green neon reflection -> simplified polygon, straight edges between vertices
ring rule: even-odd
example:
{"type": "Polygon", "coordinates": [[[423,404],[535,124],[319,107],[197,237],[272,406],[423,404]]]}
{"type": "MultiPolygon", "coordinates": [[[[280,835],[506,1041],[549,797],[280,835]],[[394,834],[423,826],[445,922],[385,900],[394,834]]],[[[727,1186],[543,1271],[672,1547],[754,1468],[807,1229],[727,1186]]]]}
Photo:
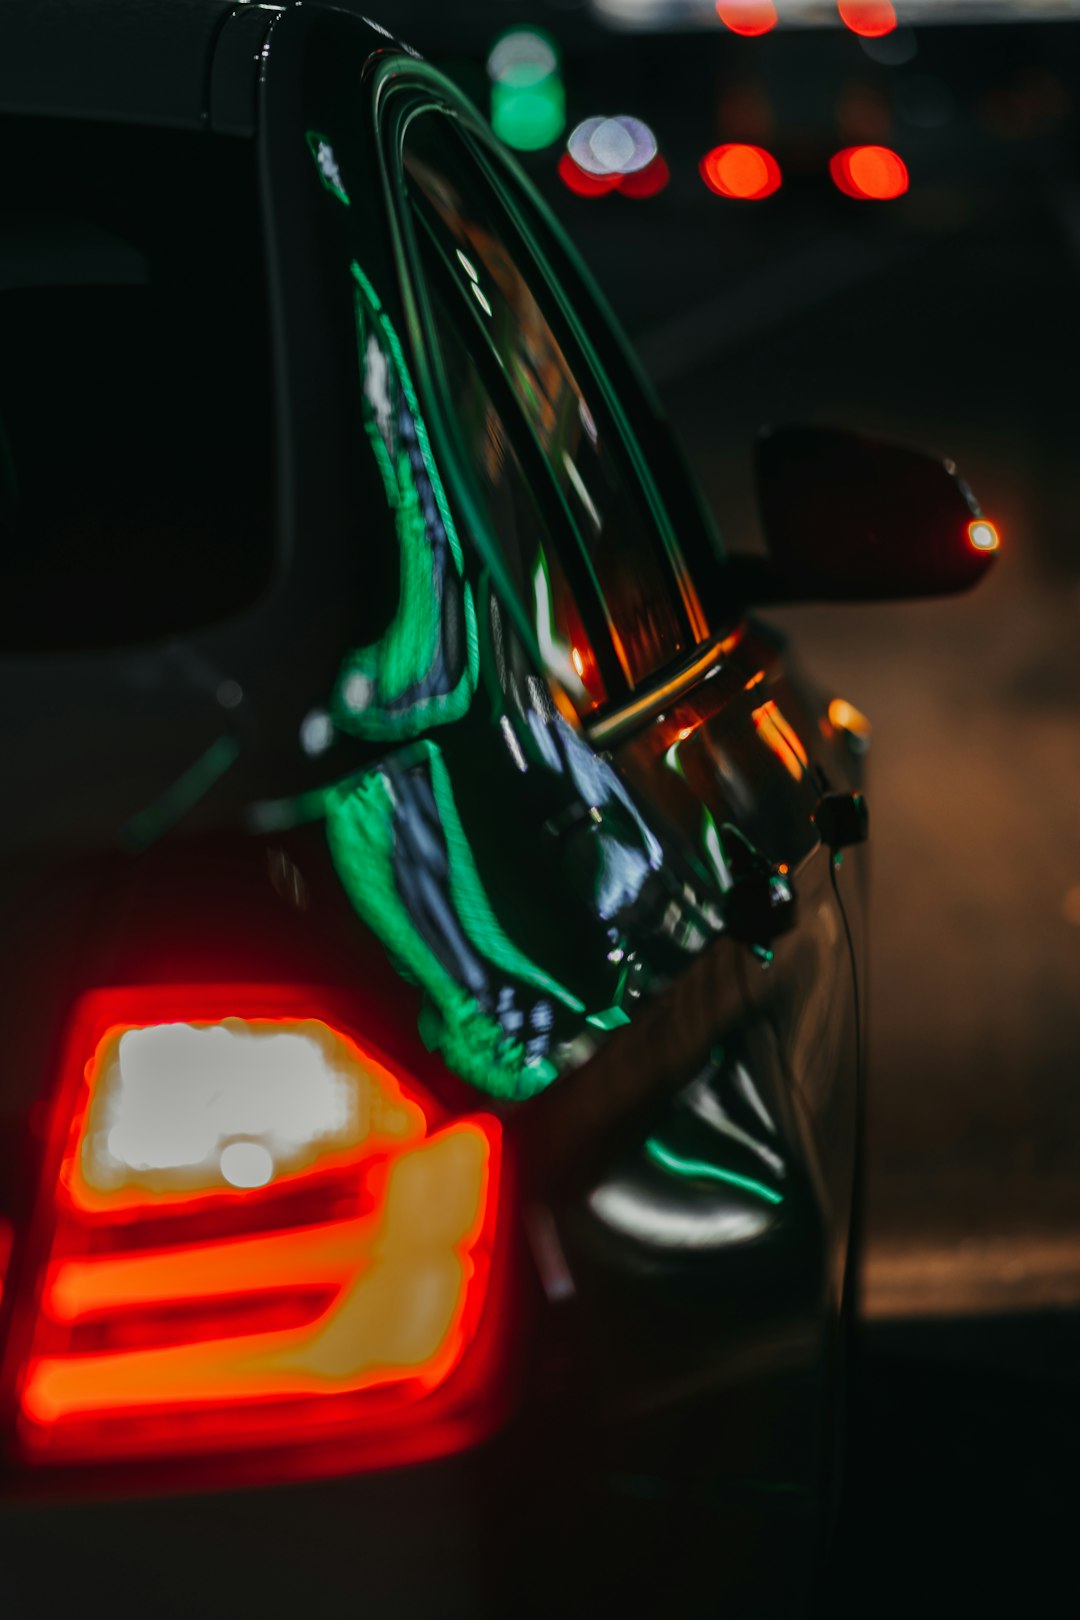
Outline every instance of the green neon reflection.
{"type": "Polygon", "coordinates": [[[678,753],[681,739],[677,739],[664,753],[664,765],[685,781],[685,771],[678,753]]]}
{"type": "Polygon", "coordinates": [[[605,1010],[591,1015],[586,1019],[590,1025],[605,1031],[626,1025],[631,1022],[629,1015],[620,1006],[614,1005],[605,1010]]]}
{"type": "MultiPolygon", "coordinates": [[[[378,769],[329,791],[326,801],[327,832],[334,865],[358,914],[386,944],[405,976],[419,983],[429,996],[433,1008],[421,1021],[421,1032],[428,1045],[440,1050],[448,1063],[463,1078],[494,1095],[515,1100],[532,1095],[547,1086],[559,1072],[547,1058],[527,1056],[524,1048],[452,975],[420,931],[398,889],[394,871],[395,825],[399,812],[392,783],[384,770],[378,769]]],[[[475,950],[498,970],[550,995],[572,1011],[582,1014],[585,1004],[515,946],[495,916],[482,883],[455,802],[449,773],[439,747],[428,740],[417,745],[410,758],[418,765],[426,765],[444,839],[449,870],[449,897],[456,920],[475,950]]]]}
{"type": "Polygon", "coordinates": [[[714,874],[721,889],[725,892],[732,887],[733,881],[731,870],[725,855],[715,820],[707,807],[703,807],[702,818],[702,842],[714,874]]]}
{"type": "Polygon", "coordinates": [[[306,131],[305,139],[314,160],[323,185],[327,190],[346,206],[350,206],[350,200],[344,186],[337,160],[330,142],[327,138],[316,131],[306,131]]]}
{"type": "Polygon", "coordinates": [[[356,263],[351,264],[361,376],[365,379],[362,405],[365,429],[395,521],[400,555],[399,603],[389,628],[378,642],[350,653],[341,666],[331,706],[336,723],[356,735],[395,740],[461,717],[469,706],[479,675],[478,635],[473,594],[463,576],[463,555],[398,336],[373,287],[356,263]],[[443,631],[444,584],[451,565],[459,583],[464,629],[465,667],[454,683],[444,664],[447,652],[443,631]],[[418,482],[416,453],[437,514],[437,522],[418,482]],[[413,453],[400,425],[403,417],[416,436],[413,453]]]}
{"type": "Polygon", "coordinates": [[[755,1196],[772,1205],[779,1205],[783,1200],[781,1195],[759,1181],[719,1167],[706,1161],[684,1158],[672,1152],[653,1137],[646,1141],[646,1152],[651,1159],[676,1175],[689,1179],[710,1179],[734,1186],[755,1196]]]}

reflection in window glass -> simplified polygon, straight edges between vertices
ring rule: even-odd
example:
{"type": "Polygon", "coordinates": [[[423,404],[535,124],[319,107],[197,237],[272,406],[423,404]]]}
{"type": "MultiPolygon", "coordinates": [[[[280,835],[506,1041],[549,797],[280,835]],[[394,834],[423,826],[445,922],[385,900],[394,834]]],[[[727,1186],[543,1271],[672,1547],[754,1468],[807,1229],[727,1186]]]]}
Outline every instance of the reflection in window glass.
{"type": "Polygon", "coordinates": [[[628,682],[634,685],[687,649],[691,639],[670,567],[660,552],[642,493],[622,463],[622,447],[592,380],[557,337],[513,254],[482,172],[442,117],[425,113],[409,124],[404,158],[426,220],[457,283],[463,302],[471,305],[529,428],[541,447],[550,473],[569,508],[603,601],[616,653],[628,682]]]}
{"type": "Polygon", "coordinates": [[[582,715],[604,703],[607,695],[593,648],[549,532],[542,520],[503,421],[479,373],[474,360],[440,296],[434,275],[429,290],[440,337],[444,366],[456,408],[457,420],[479,482],[493,532],[499,540],[517,595],[530,613],[546,670],[558,680],[582,715]]]}

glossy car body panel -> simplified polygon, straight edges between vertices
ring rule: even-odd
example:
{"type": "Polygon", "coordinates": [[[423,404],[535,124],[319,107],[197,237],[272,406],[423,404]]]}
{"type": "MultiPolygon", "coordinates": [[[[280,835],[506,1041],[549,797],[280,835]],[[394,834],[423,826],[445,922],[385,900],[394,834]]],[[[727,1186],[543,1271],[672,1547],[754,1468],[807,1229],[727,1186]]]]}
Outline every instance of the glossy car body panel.
{"type": "MultiPolygon", "coordinates": [[[[496,1107],[519,1175],[505,1346],[490,1440],[472,1454],[394,1474],[270,1492],[59,1509],[62,1496],[258,1484],[260,1461],[186,1471],[168,1459],[135,1475],[102,1467],[28,1481],[22,1457],[8,1451],[6,1493],[40,1500],[5,1510],[17,1591],[26,1589],[28,1563],[74,1535],[134,1592],[180,1528],[215,1540],[216,1591],[239,1590],[276,1613],[312,1554],[290,1526],[314,1524],[325,1613],[359,1577],[376,1613],[592,1612],[601,1591],[634,1613],[723,1584],[726,1603],[758,1613],[786,1605],[810,1569],[854,1174],[857,1062],[853,971],[833,860],[812,821],[824,788],[856,786],[851,760],[774,635],[724,603],[685,660],[614,700],[584,727],[544,673],[534,617],[513,584],[455,436],[409,217],[400,144],[410,108],[422,103],[471,130],[478,164],[487,138],[449,86],[354,17],[313,5],[225,23],[220,73],[207,44],[223,8],[195,6],[167,117],[245,134],[250,74],[267,253],[277,410],[277,566],[269,590],[244,613],[160,647],[3,659],[26,793],[4,833],[6,933],[21,943],[3,982],[5,1213],[23,1233],[40,1173],[43,1125],[68,1008],[83,987],[197,980],[323,983],[449,1108],[496,1107]],[[750,869],[790,883],[799,898],[795,931],[753,953],[724,930],[725,896],[750,869]],[[363,1546],[343,1559],[334,1537],[361,1521],[363,1546]],[[297,743],[316,714],[326,746],[297,743]],[[438,587],[410,616],[418,579],[438,587]],[[408,573],[414,543],[426,570],[408,573]]],[[[569,249],[514,172],[492,156],[484,169],[514,235],[617,418],[647,501],[660,502],[691,574],[704,580],[714,542],[651,399],[569,249]]],[[[90,74],[94,103],[42,99],[41,111],[143,119],[143,100],[109,100],[111,79],[90,74]]],[[[12,1357],[33,1257],[17,1242],[0,1319],[12,1357]]],[[[202,1574],[185,1569],[160,1612],[198,1608],[202,1574]]],[[[118,6],[113,14],[136,58],[149,37],[118,6]]],[[[86,1564],[51,1577],[73,1602],[86,1564]]]]}

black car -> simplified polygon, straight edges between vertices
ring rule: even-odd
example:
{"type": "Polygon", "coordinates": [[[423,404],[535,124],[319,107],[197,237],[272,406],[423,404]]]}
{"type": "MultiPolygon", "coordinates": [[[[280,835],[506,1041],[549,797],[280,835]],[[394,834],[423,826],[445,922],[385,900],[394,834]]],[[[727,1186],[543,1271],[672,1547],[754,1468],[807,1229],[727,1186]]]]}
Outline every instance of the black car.
{"type": "Polygon", "coordinates": [[[758,472],[771,557],[725,555],[641,374],[572,248],[470,105],[416,54],[342,5],[8,0],[0,17],[0,509],[3,738],[0,1206],[4,1614],[110,1614],[541,1615],[789,1610],[809,1584],[834,1492],[857,1228],[865,720],[796,677],[781,636],[748,612],[770,602],[935,593],[974,583],[997,542],[951,465],[820,428],[763,437],[758,472]]]}

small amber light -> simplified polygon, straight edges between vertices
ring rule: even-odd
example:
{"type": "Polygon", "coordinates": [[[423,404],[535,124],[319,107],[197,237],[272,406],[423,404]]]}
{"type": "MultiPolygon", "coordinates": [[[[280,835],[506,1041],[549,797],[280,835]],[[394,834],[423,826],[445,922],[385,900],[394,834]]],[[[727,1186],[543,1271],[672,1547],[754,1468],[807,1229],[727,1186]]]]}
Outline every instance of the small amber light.
{"type": "Polygon", "coordinates": [[[775,192],[781,184],[782,178],[780,167],[775,158],[763,148],[749,144],[730,143],[713,148],[700,161],[699,170],[706,185],[718,195],[741,200],[760,200],[775,192]]]}
{"type": "Polygon", "coordinates": [[[873,727],[867,716],[845,699],[837,697],[831,700],[828,707],[828,720],[834,730],[843,731],[860,738],[869,738],[873,727]]]}
{"type": "Polygon", "coordinates": [[[1000,546],[1000,533],[994,524],[985,519],[980,518],[969,522],[967,529],[968,538],[973,548],[981,552],[990,553],[997,551],[1000,546]]]}
{"type": "Polygon", "coordinates": [[[756,37],[766,34],[774,28],[778,20],[776,6],[769,0],[716,0],[716,12],[721,22],[732,32],[747,37],[756,37]]]}

